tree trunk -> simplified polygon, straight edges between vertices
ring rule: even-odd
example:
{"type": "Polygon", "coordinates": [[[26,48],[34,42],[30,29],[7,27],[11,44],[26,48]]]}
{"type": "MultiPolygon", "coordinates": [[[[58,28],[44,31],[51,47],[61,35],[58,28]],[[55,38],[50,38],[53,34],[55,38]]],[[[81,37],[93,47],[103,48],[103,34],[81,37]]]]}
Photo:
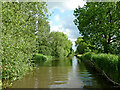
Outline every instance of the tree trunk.
{"type": "MultiPolygon", "coordinates": [[[[108,36],[108,38],[106,34],[104,34],[104,36],[105,40],[103,46],[104,44],[104,53],[107,53],[108,54],[110,50],[110,45],[111,37],[111,33],[109,33],[108,36]]],[[[110,21],[109,21],[111,24],[112,26],[112,17],[110,13],[112,11],[109,10],[108,12],[110,17],[110,21]]],[[[112,30],[111,27],[110,25],[110,30],[112,30]]]]}
{"type": "Polygon", "coordinates": [[[108,51],[108,46],[109,46],[107,42],[105,40],[103,46],[104,44],[104,53],[107,53],[108,55],[109,49],[108,51]]]}
{"type": "Polygon", "coordinates": [[[103,43],[104,49],[104,53],[108,53],[108,45],[109,47],[108,42],[107,35],[104,34],[104,39],[105,39],[103,43]]]}

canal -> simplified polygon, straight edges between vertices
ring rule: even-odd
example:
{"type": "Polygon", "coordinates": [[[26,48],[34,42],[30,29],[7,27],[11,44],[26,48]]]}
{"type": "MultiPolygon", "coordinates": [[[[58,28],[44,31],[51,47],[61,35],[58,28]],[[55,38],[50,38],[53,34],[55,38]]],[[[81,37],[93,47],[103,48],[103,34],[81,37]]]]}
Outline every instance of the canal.
{"type": "Polygon", "coordinates": [[[12,87],[10,88],[110,88],[111,85],[105,80],[101,77],[101,75],[94,72],[82,62],[78,62],[78,60],[75,56],[71,59],[63,60],[57,60],[57,59],[52,61],[41,63],[43,64],[36,64],[36,69],[32,72],[28,74],[23,78],[14,82],[12,87]]]}

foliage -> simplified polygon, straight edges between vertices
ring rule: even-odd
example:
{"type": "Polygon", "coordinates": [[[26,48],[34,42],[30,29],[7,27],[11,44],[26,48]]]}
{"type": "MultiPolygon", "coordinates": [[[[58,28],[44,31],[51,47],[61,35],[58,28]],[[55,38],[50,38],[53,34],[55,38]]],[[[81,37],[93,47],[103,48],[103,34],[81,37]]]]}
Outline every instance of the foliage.
{"type": "MultiPolygon", "coordinates": [[[[42,28],[44,31],[41,31],[37,33],[37,37],[38,49],[38,53],[40,53],[44,55],[50,56],[61,57],[68,56],[73,53],[72,46],[72,42],[69,40],[68,39],[67,35],[61,32],[51,32],[50,34],[50,27],[47,21],[46,21],[40,29],[42,28]]],[[[38,29],[39,31],[39,28],[38,29]]]]}
{"type": "MultiPolygon", "coordinates": [[[[39,52],[37,53],[40,53],[44,55],[51,56],[60,57],[64,57],[68,56],[73,53],[72,46],[72,42],[69,40],[68,39],[67,35],[61,32],[53,32],[49,33],[49,31],[44,35],[42,35],[42,36],[39,40],[38,38],[39,45],[38,46],[38,50],[39,52]],[[44,39],[41,39],[42,38],[44,39]]],[[[40,36],[41,35],[38,36],[39,38],[40,36]]]]}
{"type": "Polygon", "coordinates": [[[51,32],[49,36],[49,43],[51,47],[51,51],[52,49],[51,54],[53,56],[60,57],[65,56],[65,57],[72,53],[72,42],[69,40],[68,39],[67,35],[62,32],[51,32]]]}
{"type": "Polygon", "coordinates": [[[84,53],[81,57],[82,60],[91,60],[91,55],[95,53],[89,52],[86,53],[84,53]]]}
{"type": "Polygon", "coordinates": [[[48,46],[43,46],[45,45],[41,46],[43,45],[39,46],[39,53],[42,53],[44,55],[49,55],[47,56],[51,55],[51,51],[52,51],[50,47],[48,46]]]}
{"type": "MultiPolygon", "coordinates": [[[[119,73],[118,77],[120,77],[120,54],[119,53],[118,60],[118,69],[119,73]]],[[[120,82],[120,78],[118,79],[120,82]]]]}
{"type": "Polygon", "coordinates": [[[46,61],[47,59],[47,57],[45,55],[41,54],[36,54],[34,58],[34,60],[39,61],[39,62],[42,61],[46,61]]]}
{"type": "Polygon", "coordinates": [[[46,56],[42,54],[36,54],[34,57],[34,59],[36,62],[47,61],[53,58],[51,57],[53,56],[46,56]]]}
{"type": "Polygon", "coordinates": [[[77,46],[76,53],[77,54],[82,54],[87,52],[94,51],[95,50],[95,46],[90,44],[90,43],[84,40],[83,37],[78,37],[76,41],[75,42],[75,46],[77,46]]]}
{"type": "Polygon", "coordinates": [[[50,55],[51,54],[51,50],[49,42],[50,26],[49,24],[48,21],[47,21],[43,23],[42,27],[39,26],[38,30],[41,32],[37,32],[36,36],[37,34],[37,48],[38,46],[37,50],[38,48],[38,53],[41,53],[45,55],[50,55]]]}
{"type": "Polygon", "coordinates": [[[45,2],[3,2],[2,5],[2,41],[1,39],[2,47],[1,53],[2,55],[2,80],[9,80],[13,81],[20,78],[30,70],[32,70],[32,66],[31,59],[33,55],[37,52],[37,48],[36,45],[37,45],[36,41],[38,36],[37,37],[37,33],[44,30],[44,28],[40,29],[37,29],[37,26],[41,27],[46,21],[48,16],[45,2]]]}
{"type": "Polygon", "coordinates": [[[99,54],[87,53],[83,55],[82,58],[84,60],[90,60],[92,62],[98,67],[102,70],[113,80],[120,83],[119,79],[120,81],[119,73],[120,75],[120,68],[119,70],[120,65],[119,67],[120,64],[118,58],[118,56],[117,55],[107,54],[99,54]]]}
{"type": "Polygon", "coordinates": [[[119,18],[120,14],[120,2],[87,2],[86,5],[85,4],[83,8],[79,7],[74,10],[74,16],[77,18],[74,21],[75,25],[77,26],[79,30],[81,35],[82,35],[86,42],[87,40],[92,44],[90,45],[95,45],[99,50],[105,53],[111,53],[118,54],[120,51],[120,41],[119,43],[120,37],[120,22],[119,18]]]}
{"type": "Polygon", "coordinates": [[[2,89],[2,80],[0,78],[0,89],[2,89]]]}

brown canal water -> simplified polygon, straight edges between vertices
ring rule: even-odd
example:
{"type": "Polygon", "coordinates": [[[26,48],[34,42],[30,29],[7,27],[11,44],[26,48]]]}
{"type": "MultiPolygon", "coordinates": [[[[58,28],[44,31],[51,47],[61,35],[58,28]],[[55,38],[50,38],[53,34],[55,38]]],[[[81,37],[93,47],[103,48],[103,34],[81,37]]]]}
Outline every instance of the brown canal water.
{"type": "Polygon", "coordinates": [[[36,64],[36,66],[37,68],[31,73],[25,76],[23,79],[15,81],[13,84],[14,85],[10,88],[110,88],[111,86],[108,82],[101,77],[101,75],[95,73],[88,67],[82,62],[78,62],[78,60],[75,56],[71,59],[63,60],[55,60],[47,62],[45,62],[41,64],[36,64]]]}

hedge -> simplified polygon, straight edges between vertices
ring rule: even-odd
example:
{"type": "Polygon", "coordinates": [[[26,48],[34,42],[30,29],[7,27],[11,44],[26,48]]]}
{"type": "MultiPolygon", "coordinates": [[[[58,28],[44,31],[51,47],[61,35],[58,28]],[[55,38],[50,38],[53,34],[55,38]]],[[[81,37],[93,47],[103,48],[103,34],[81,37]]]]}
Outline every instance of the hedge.
{"type": "Polygon", "coordinates": [[[88,52],[88,53],[83,54],[80,58],[83,60],[89,60],[94,63],[96,67],[100,68],[110,79],[118,83],[120,83],[120,56],[109,54],[101,54],[103,53],[99,54],[96,54],[88,52]]]}

